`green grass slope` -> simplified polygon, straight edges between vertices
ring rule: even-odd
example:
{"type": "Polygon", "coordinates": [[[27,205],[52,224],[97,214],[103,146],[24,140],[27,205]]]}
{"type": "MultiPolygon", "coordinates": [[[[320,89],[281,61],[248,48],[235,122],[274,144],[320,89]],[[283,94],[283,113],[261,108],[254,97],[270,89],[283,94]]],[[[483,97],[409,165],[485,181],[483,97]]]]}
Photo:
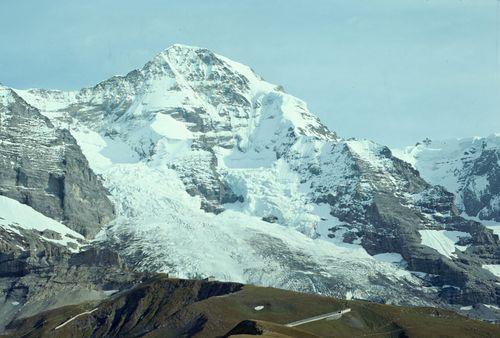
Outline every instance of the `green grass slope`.
{"type": "Polygon", "coordinates": [[[500,326],[466,318],[448,310],[432,308],[401,307],[361,301],[349,301],[277,289],[230,283],[173,279],[159,276],[130,290],[119,293],[99,303],[88,303],[56,309],[11,323],[5,336],[12,337],[212,337],[260,335],[264,337],[457,337],[500,337],[500,326]],[[289,328],[283,324],[350,307],[351,311],[337,320],[323,320],[289,328]],[[263,305],[261,310],[255,309],[263,305]]]}

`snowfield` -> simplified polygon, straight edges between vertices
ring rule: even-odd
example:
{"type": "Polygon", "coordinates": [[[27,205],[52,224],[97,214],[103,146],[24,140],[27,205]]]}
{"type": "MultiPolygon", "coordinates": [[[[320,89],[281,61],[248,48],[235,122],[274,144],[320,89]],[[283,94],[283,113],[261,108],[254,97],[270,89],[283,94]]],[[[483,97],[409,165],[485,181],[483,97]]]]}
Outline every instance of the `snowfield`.
{"type": "MultiPolygon", "coordinates": [[[[360,297],[376,294],[385,293],[381,285],[369,285],[371,280],[375,280],[383,275],[409,286],[420,287],[423,282],[409,272],[391,264],[376,260],[360,246],[343,243],[339,240],[333,241],[326,237],[312,238],[291,227],[265,222],[258,217],[252,216],[249,209],[230,205],[227,210],[217,215],[203,211],[200,207],[200,197],[188,195],[176,172],[165,165],[161,158],[146,162],[112,164],[110,159],[101,159],[101,163],[94,168],[103,176],[115,202],[119,216],[98,236],[97,241],[108,241],[124,244],[123,253],[132,258],[139,252],[147,254],[136,261],[136,266],[140,271],[153,269],[183,278],[214,275],[218,280],[227,280],[299,290],[309,290],[329,294],[328,277],[341,276],[337,281],[342,296],[349,291],[355,292],[360,297]]],[[[85,144],[86,139],[80,139],[81,145],[88,158],[99,158],[103,155],[87,153],[99,149],[85,144]]],[[[262,186],[262,181],[255,180],[255,189],[262,186]]],[[[309,214],[311,221],[319,221],[319,217],[309,214]]]]}
{"type": "Polygon", "coordinates": [[[489,271],[493,274],[498,277],[500,277],[500,264],[493,264],[489,265],[483,265],[483,268],[489,271]]]}
{"type": "Polygon", "coordinates": [[[17,201],[0,195],[0,210],[2,211],[0,217],[0,227],[9,232],[12,232],[22,236],[22,232],[18,229],[36,230],[41,233],[41,239],[65,246],[69,246],[70,250],[77,251],[84,239],[82,235],[70,229],[64,225],[36,211],[30,207],[17,201]],[[60,239],[49,238],[42,234],[47,231],[51,231],[60,235],[60,239]]]}
{"type": "Polygon", "coordinates": [[[470,234],[463,232],[457,231],[435,230],[418,230],[422,238],[422,244],[434,249],[444,256],[449,257],[447,258],[457,257],[455,253],[454,253],[457,249],[462,251],[466,250],[467,246],[460,246],[455,244],[462,238],[469,238],[470,234]]]}

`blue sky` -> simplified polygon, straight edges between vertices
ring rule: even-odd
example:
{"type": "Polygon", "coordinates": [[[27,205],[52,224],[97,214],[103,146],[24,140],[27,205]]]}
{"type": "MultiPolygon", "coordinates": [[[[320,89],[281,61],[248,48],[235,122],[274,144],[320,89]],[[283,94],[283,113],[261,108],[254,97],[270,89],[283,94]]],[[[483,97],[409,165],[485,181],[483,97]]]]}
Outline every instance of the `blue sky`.
{"type": "Polygon", "coordinates": [[[498,52],[499,36],[499,4],[497,0],[307,0],[203,1],[119,1],[1,0],[0,5],[0,83],[19,88],[37,87],[71,89],[92,85],[112,75],[125,73],[142,65],[156,53],[175,43],[203,46],[248,65],[270,82],[283,85],[287,91],[305,100],[310,108],[332,129],[344,137],[364,137],[393,146],[411,144],[426,137],[437,139],[491,134],[500,131],[500,64],[498,52]]]}

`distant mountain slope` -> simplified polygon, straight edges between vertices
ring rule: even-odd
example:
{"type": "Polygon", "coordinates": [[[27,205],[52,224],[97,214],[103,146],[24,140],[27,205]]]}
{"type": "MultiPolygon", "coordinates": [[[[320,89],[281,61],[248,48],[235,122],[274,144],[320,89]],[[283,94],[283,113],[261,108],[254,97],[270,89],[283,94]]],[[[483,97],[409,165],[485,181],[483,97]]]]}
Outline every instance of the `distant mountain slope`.
{"type": "Polygon", "coordinates": [[[388,148],[366,140],[344,140],[324,126],[307,108],[305,103],[262,79],[249,68],[203,48],[174,45],[156,56],[142,68],[79,91],[17,90],[18,94],[60,127],[69,128],[95,172],[102,177],[117,209],[117,218],[97,237],[102,245],[116,248],[135,269],[142,271],[160,271],[183,277],[214,275],[220,279],[280,287],[296,290],[406,304],[446,304],[455,308],[479,303],[499,305],[500,290],[497,276],[482,266],[499,264],[499,238],[480,223],[461,218],[454,204],[454,196],[443,188],[427,183],[411,165],[393,156],[388,148]]]}
{"type": "Polygon", "coordinates": [[[497,337],[500,333],[500,326],[469,319],[446,310],[431,308],[406,308],[360,301],[349,301],[276,289],[229,283],[171,279],[159,277],[100,302],[91,302],[44,312],[36,316],[18,321],[9,326],[14,337],[97,337],[136,336],[159,337],[224,337],[243,334],[271,337],[351,337],[366,336],[389,337],[497,337]],[[318,321],[291,328],[283,325],[298,320],[345,309],[351,310],[339,319],[318,321]]]}
{"type": "Polygon", "coordinates": [[[476,217],[481,220],[489,220],[500,222],[500,134],[488,136],[453,140],[435,141],[428,140],[411,147],[396,151],[397,156],[413,164],[425,179],[434,184],[442,185],[457,196],[456,204],[460,211],[471,217],[476,217]]]}

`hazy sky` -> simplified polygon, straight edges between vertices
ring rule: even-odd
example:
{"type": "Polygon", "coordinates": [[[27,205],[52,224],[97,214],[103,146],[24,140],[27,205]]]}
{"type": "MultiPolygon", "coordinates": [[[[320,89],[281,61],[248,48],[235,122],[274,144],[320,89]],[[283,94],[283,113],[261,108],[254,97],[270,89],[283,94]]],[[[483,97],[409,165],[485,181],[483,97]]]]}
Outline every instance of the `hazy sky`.
{"type": "Polygon", "coordinates": [[[141,66],[156,53],[175,43],[202,46],[248,65],[270,82],[283,85],[288,92],[305,100],[313,111],[332,129],[344,137],[365,137],[393,146],[412,144],[425,137],[442,138],[484,135],[500,131],[499,1],[490,0],[338,0],[186,1],[23,0],[0,0],[0,83],[19,88],[37,87],[73,89],[92,85],[112,75],[125,73],[141,66]]]}

